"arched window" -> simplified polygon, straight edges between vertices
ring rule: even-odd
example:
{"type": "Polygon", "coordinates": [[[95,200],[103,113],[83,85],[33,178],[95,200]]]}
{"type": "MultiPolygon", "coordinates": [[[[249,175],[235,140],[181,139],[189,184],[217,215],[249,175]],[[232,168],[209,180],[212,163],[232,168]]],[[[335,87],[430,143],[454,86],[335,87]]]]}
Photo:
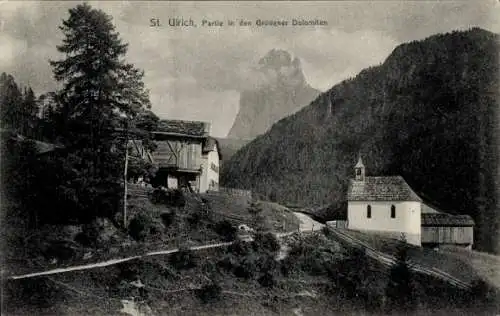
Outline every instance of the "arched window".
{"type": "Polygon", "coordinates": [[[396,209],[395,205],[391,205],[391,218],[395,218],[396,216],[396,209]]]}
{"type": "Polygon", "coordinates": [[[367,208],[367,218],[371,218],[371,205],[368,205],[367,208]]]}

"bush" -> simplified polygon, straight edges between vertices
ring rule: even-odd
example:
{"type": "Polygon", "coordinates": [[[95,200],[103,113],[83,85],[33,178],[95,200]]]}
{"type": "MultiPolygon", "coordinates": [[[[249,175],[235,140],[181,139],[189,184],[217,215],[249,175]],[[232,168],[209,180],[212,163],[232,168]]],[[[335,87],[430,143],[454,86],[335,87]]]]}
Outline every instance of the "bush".
{"type": "Polygon", "coordinates": [[[497,290],[483,280],[479,279],[473,281],[471,285],[471,289],[470,290],[471,294],[470,298],[472,298],[474,302],[485,304],[489,304],[494,303],[499,298],[499,294],[497,290]]]}
{"type": "Polygon", "coordinates": [[[414,287],[413,285],[412,278],[413,274],[408,263],[408,251],[407,247],[404,243],[398,250],[396,257],[397,260],[391,269],[389,280],[386,291],[386,295],[388,299],[389,307],[392,310],[410,310],[414,309],[415,305],[414,287]]]}
{"type": "Polygon", "coordinates": [[[95,246],[96,242],[96,238],[95,238],[87,233],[82,231],[75,236],[74,240],[78,243],[85,247],[91,247],[95,246]]]}
{"type": "Polygon", "coordinates": [[[168,212],[165,212],[160,215],[160,216],[165,227],[168,227],[174,223],[176,214],[172,211],[168,212]]]}
{"type": "Polygon", "coordinates": [[[222,291],[222,287],[217,283],[213,281],[209,284],[205,285],[200,289],[196,291],[196,293],[199,299],[204,303],[209,303],[217,301],[221,298],[222,291]]]}
{"type": "Polygon", "coordinates": [[[151,217],[143,213],[140,213],[133,218],[130,223],[128,227],[129,235],[133,238],[138,241],[143,241],[147,237],[150,232],[151,234],[151,229],[153,225],[151,217]]]}
{"type": "Polygon", "coordinates": [[[223,237],[227,241],[232,241],[236,239],[237,235],[237,228],[230,222],[226,220],[225,220],[218,222],[215,226],[215,232],[223,237]]]}
{"type": "Polygon", "coordinates": [[[193,212],[188,216],[187,220],[189,224],[193,227],[197,227],[201,222],[202,218],[202,215],[198,212],[193,212]]]}
{"type": "Polygon", "coordinates": [[[238,257],[249,255],[252,251],[252,247],[251,249],[250,243],[237,239],[235,242],[228,247],[228,251],[238,257]]]}
{"type": "Polygon", "coordinates": [[[267,253],[261,253],[259,257],[258,263],[258,267],[260,271],[266,273],[270,273],[274,272],[277,268],[277,263],[273,256],[267,253]]]}
{"type": "Polygon", "coordinates": [[[194,252],[186,247],[181,247],[178,252],[172,254],[170,258],[170,264],[179,270],[185,269],[189,269],[194,268],[197,264],[197,259],[198,259],[194,252]]]}
{"type": "Polygon", "coordinates": [[[168,206],[177,207],[184,207],[186,203],[185,197],[182,191],[178,189],[172,190],[167,190],[158,188],[153,191],[151,198],[152,203],[157,204],[164,204],[168,206]]]}
{"type": "Polygon", "coordinates": [[[226,256],[217,262],[217,267],[218,267],[228,272],[233,270],[237,264],[237,260],[232,256],[230,255],[226,255],[226,256]]]}
{"type": "Polygon", "coordinates": [[[255,237],[253,242],[253,246],[255,250],[261,250],[268,251],[272,253],[275,253],[280,250],[281,247],[279,242],[275,236],[271,233],[258,233],[255,237]]]}
{"type": "Polygon", "coordinates": [[[138,265],[134,263],[123,263],[125,264],[120,264],[118,265],[119,271],[119,279],[125,279],[123,280],[133,281],[137,279],[140,274],[140,269],[138,265]]]}
{"type": "Polygon", "coordinates": [[[257,273],[258,269],[257,258],[251,255],[250,255],[241,259],[234,269],[234,272],[235,276],[242,278],[248,279],[253,278],[253,276],[257,273]]]}
{"type": "Polygon", "coordinates": [[[259,284],[264,287],[274,287],[276,284],[276,282],[273,275],[269,272],[265,272],[258,280],[259,284]]]}

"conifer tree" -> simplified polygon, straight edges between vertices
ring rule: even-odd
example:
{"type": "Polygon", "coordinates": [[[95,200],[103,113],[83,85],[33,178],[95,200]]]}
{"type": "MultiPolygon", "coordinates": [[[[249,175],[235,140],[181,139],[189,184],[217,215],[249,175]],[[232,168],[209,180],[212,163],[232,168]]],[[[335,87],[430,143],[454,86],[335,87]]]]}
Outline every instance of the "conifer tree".
{"type": "Polygon", "coordinates": [[[12,75],[8,75],[5,73],[0,74],[0,121],[3,128],[15,129],[16,130],[18,129],[21,121],[20,113],[20,109],[22,105],[22,94],[12,75]]]}
{"type": "Polygon", "coordinates": [[[408,259],[408,247],[404,238],[396,254],[396,262],[393,266],[390,271],[389,281],[386,290],[386,295],[388,299],[388,308],[394,311],[408,311],[414,309],[416,303],[412,277],[412,273],[408,259]]]}
{"type": "Polygon", "coordinates": [[[112,22],[112,17],[84,3],[69,10],[69,18],[63,21],[61,27],[64,37],[62,44],[56,47],[63,56],[62,60],[50,61],[55,79],[63,86],[55,95],[57,113],[53,115],[60,135],[66,148],[70,148],[69,153],[61,163],[68,172],[68,180],[62,184],[66,196],[83,211],[90,212],[94,215],[109,215],[110,210],[116,211],[120,200],[120,185],[122,181],[123,162],[126,143],[122,134],[117,134],[117,130],[129,129],[133,121],[150,107],[148,93],[142,80],[144,73],[124,60],[128,45],[123,43],[112,22]]]}
{"type": "Polygon", "coordinates": [[[26,87],[23,92],[23,97],[22,103],[20,109],[20,119],[21,117],[20,130],[21,134],[25,135],[32,138],[37,138],[36,131],[38,120],[37,114],[39,109],[36,97],[33,91],[30,87],[26,87]]]}

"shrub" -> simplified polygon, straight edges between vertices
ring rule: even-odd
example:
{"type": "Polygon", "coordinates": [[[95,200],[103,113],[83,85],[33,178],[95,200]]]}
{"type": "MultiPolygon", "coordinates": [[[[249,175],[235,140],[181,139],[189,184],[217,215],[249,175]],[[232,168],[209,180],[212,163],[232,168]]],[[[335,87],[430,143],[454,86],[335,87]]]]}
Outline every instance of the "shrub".
{"type": "Polygon", "coordinates": [[[177,189],[176,189],[172,191],[170,195],[170,202],[169,200],[171,206],[182,207],[184,207],[186,203],[186,200],[184,194],[181,190],[177,189]]]}
{"type": "Polygon", "coordinates": [[[222,291],[222,287],[217,283],[213,281],[209,284],[205,285],[200,289],[196,291],[196,293],[199,299],[204,303],[209,303],[217,301],[221,298],[222,291]]]}
{"type": "Polygon", "coordinates": [[[253,242],[253,246],[255,250],[263,250],[268,251],[272,253],[275,253],[280,250],[280,244],[276,237],[271,233],[258,233],[255,237],[253,242]]]}
{"type": "Polygon", "coordinates": [[[166,191],[159,188],[157,188],[152,192],[151,196],[151,200],[153,204],[165,204],[167,199],[166,196],[166,191]]]}
{"type": "Polygon", "coordinates": [[[388,299],[389,308],[393,310],[412,310],[415,306],[415,301],[412,277],[412,272],[408,263],[408,252],[407,246],[404,244],[400,246],[396,255],[396,262],[391,269],[389,280],[386,290],[386,295],[388,299]]]}
{"type": "Polygon", "coordinates": [[[237,235],[237,228],[228,221],[224,220],[219,222],[215,225],[215,230],[217,234],[221,235],[227,241],[232,241],[236,239],[237,235]]]}
{"type": "Polygon", "coordinates": [[[151,217],[143,213],[140,213],[133,218],[130,223],[128,227],[129,235],[133,238],[138,241],[143,241],[148,235],[151,231],[153,225],[151,217]]]}
{"type": "Polygon", "coordinates": [[[346,257],[337,264],[335,273],[329,273],[334,279],[337,285],[341,287],[348,297],[354,297],[358,296],[358,293],[363,286],[363,282],[367,279],[367,269],[369,266],[368,258],[364,248],[353,247],[347,250],[346,257]]]}
{"type": "Polygon", "coordinates": [[[471,290],[470,288],[471,295],[470,297],[476,302],[484,304],[489,304],[494,303],[499,296],[499,292],[483,280],[478,279],[473,281],[471,285],[471,290]]]}
{"type": "Polygon", "coordinates": [[[249,255],[252,251],[252,247],[251,249],[250,243],[237,239],[235,242],[228,247],[228,251],[238,257],[249,255]]]}
{"type": "Polygon", "coordinates": [[[168,227],[174,223],[176,214],[172,211],[168,212],[163,212],[160,216],[165,227],[168,227]]]}
{"type": "Polygon", "coordinates": [[[258,267],[261,272],[269,273],[274,272],[277,268],[277,263],[273,256],[267,253],[260,253],[259,259],[258,262],[258,267]]]}
{"type": "Polygon", "coordinates": [[[50,240],[43,247],[42,251],[47,258],[55,258],[59,260],[69,260],[73,259],[77,256],[78,252],[73,242],[69,242],[62,240],[50,240]]]}
{"type": "Polygon", "coordinates": [[[95,246],[96,242],[96,238],[94,238],[88,234],[86,232],[82,231],[75,236],[74,240],[78,243],[85,247],[91,247],[95,246]]]}
{"type": "Polygon", "coordinates": [[[258,281],[261,286],[268,287],[274,287],[276,284],[273,274],[269,273],[271,272],[265,272],[258,280],[258,281]]]}
{"type": "Polygon", "coordinates": [[[186,247],[181,247],[178,251],[178,252],[172,254],[170,258],[170,264],[179,270],[185,269],[189,269],[194,268],[197,264],[197,257],[193,251],[186,247]]]}
{"type": "Polygon", "coordinates": [[[119,279],[125,279],[123,280],[133,281],[137,279],[140,273],[140,269],[138,265],[134,263],[126,263],[118,265],[119,271],[119,279]]]}
{"type": "Polygon", "coordinates": [[[253,277],[256,273],[258,269],[257,261],[255,257],[251,255],[250,255],[241,259],[239,263],[235,266],[234,271],[235,276],[242,278],[248,279],[253,278],[253,277]]]}
{"type": "Polygon", "coordinates": [[[188,216],[187,220],[189,224],[193,227],[197,227],[201,222],[202,218],[202,215],[198,212],[193,212],[188,216]]]}
{"type": "Polygon", "coordinates": [[[185,197],[182,191],[178,189],[171,190],[167,190],[159,188],[156,188],[152,193],[151,199],[152,203],[157,204],[164,204],[168,206],[179,207],[184,207],[186,203],[185,197]]]}
{"type": "Polygon", "coordinates": [[[217,262],[217,266],[222,269],[229,272],[229,271],[233,271],[233,270],[237,264],[237,263],[236,259],[232,256],[231,255],[227,255],[217,262]]]}

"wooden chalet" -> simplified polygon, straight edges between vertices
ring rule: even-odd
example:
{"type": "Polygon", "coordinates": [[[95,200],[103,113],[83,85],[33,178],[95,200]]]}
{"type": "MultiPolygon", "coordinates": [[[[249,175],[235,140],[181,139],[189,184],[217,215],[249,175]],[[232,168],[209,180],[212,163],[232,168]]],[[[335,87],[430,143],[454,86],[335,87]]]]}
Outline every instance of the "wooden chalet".
{"type": "Polygon", "coordinates": [[[205,122],[193,121],[169,120],[161,120],[156,131],[152,132],[153,138],[157,146],[156,150],[152,153],[152,157],[158,169],[155,181],[158,184],[168,188],[178,188],[186,187],[198,192],[205,192],[209,189],[208,185],[212,184],[210,189],[216,189],[214,183],[218,183],[218,169],[220,157],[220,153],[218,143],[214,138],[210,137],[210,124],[205,122]],[[217,155],[210,155],[209,152],[215,152],[217,155]],[[217,170],[216,174],[212,171],[217,170]]]}

